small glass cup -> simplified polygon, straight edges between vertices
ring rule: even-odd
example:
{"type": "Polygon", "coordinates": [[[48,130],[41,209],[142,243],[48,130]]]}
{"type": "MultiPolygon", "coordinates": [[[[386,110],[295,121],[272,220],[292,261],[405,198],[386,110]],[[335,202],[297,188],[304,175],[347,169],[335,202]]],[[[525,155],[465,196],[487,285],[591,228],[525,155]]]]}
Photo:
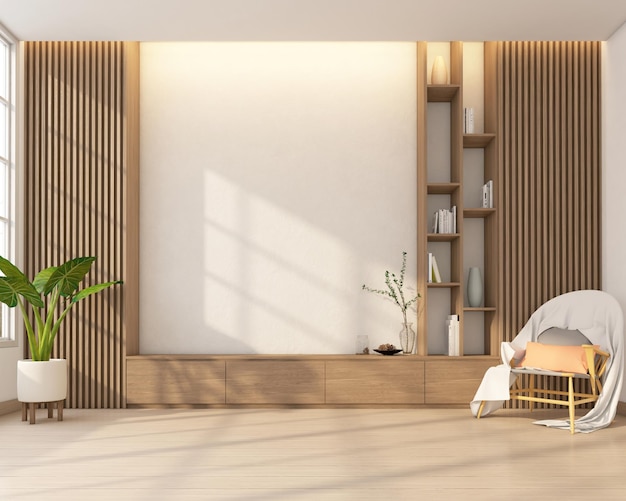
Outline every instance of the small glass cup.
{"type": "Polygon", "coordinates": [[[367,355],[370,353],[369,346],[369,340],[368,335],[357,335],[356,340],[356,355],[367,355]]]}

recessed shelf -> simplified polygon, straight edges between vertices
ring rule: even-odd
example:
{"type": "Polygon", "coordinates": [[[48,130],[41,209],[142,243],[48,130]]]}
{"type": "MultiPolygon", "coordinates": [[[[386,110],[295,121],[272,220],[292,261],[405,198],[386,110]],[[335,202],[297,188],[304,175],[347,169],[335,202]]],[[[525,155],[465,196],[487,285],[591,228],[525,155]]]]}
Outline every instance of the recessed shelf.
{"type": "Polygon", "coordinates": [[[495,214],[496,210],[495,208],[467,208],[463,210],[463,214],[464,218],[485,218],[493,214],[495,214]]]}
{"type": "Polygon", "coordinates": [[[433,85],[431,84],[427,86],[427,102],[451,102],[459,91],[461,86],[457,85],[433,85]]]}
{"type": "Polygon", "coordinates": [[[491,141],[495,138],[495,133],[483,133],[479,134],[463,134],[463,148],[484,148],[488,146],[491,141]]]}
{"type": "Polygon", "coordinates": [[[429,233],[427,236],[427,241],[432,242],[450,242],[454,240],[459,238],[460,235],[457,233],[429,233]]]}
{"type": "Polygon", "coordinates": [[[451,194],[460,188],[460,183],[456,182],[454,183],[428,183],[427,188],[427,194],[451,194]]]}
{"type": "MultiPolygon", "coordinates": [[[[433,318],[440,317],[445,312],[454,312],[470,320],[467,325],[461,320],[459,328],[459,345],[461,357],[446,357],[446,359],[463,358],[466,352],[482,353],[486,356],[497,355],[501,332],[493,317],[497,312],[493,298],[499,295],[498,279],[500,266],[497,244],[499,237],[497,225],[501,207],[482,208],[479,196],[474,200],[463,196],[466,191],[480,195],[480,185],[490,179],[497,191],[500,167],[497,149],[500,121],[497,96],[490,91],[485,94],[479,114],[487,118],[485,128],[478,122],[477,134],[464,134],[464,106],[463,97],[465,85],[469,84],[477,91],[473,77],[464,83],[464,67],[463,46],[462,42],[450,42],[447,62],[452,83],[445,85],[428,84],[428,43],[417,42],[417,123],[418,137],[417,160],[419,282],[426,285],[422,292],[427,313],[418,318],[419,328],[425,335],[418,341],[418,354],[425,356],[447,352],[446,339],[439,335],[439,327],[430,337],[427,328],[436,326],[433,318]],[[471,308],[464,304],[466,282],[464,261],[474,256],[485,264],[484,287],[492,293],[486,306],[471,308]],[[456,206],[457,225],[452,227],[445,225],[437,228],[454,229],[456,233],[433,233],[432,210],[456,206]],[[445,283],[426,283],[429,277],[428,252],[433,252],[443,266],[445,283]],[[431,103],[443,105],[430,107],[431,103]]],[[[483,47],[483,88],[496,88],[499,63],[497,56],[497,44],[486,42],[483,47]]],[[[470,63],[468,72],[479,69],[470,63]]]]}

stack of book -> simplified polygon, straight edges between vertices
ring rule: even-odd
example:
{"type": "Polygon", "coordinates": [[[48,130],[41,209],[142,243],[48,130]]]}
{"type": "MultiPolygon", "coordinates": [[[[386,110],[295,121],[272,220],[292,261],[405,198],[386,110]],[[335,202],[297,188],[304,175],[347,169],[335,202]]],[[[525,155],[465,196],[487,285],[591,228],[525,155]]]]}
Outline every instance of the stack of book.
{"type": "Polygon", "coordinates": [[[489,180],[486,184],[483,185],[482,192],[482,208],[494,208],[493,201],[493,181],[489,180]]]}
{"type": "Polygon", "coordinates": [[[436,259],[433,253],[428,253],[428,283],[441,283],[442,281],[441,276],[436,259]]]}
{"type": "Polygon", "coordinates": [[[460,338],[459,323],[459,315],[448,315],[448,319],[446,321],[446,329],[448,337],[448,356],[460,356],[460,343],[459,336],[460,338]]]}
{"type": "Polygon", "coordinates": [[[456,214],[457,210],[455,205],[450,209],[440,209],[434,213],[433,228],[433,233],[447,234],[452,233],[456,233],[457,226],[456,221],[456,214]]]}

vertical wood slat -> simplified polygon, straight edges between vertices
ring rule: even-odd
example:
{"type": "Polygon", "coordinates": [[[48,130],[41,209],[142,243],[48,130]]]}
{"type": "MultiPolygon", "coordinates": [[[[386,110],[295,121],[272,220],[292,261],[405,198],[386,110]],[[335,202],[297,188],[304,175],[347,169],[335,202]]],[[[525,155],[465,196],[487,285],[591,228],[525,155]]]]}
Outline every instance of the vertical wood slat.
{"type": "MultiPolygon", "coordinates": [[[[463,111],[462,92],[456,92],[450,104],[450,181],[459,183],[459,187],[452,194],[450,198],[450,204],[457,207],[457,214],[463,214],[464,202],[463,185],[463,111]]],[[[463,217],[457,217],[457,230],[458,236],[450,244],[450,266],[451,280],[455,282],[462,282],[463,266],[463,217]]],[[[463,42],[453,41],[450,45],[450,82],[463,88],[463,42]]],[[[464,326],[464,295],[461,287],[453,287],[450,291],[450,311],[457,314],[461,326],[464,326]]],[[[462,332],[459,338],[459,353],[464,354],[464,336],[462,332]]]]}
{"type": "Polygon", "coordinates": [[[583,289],[597,289],[601,288],[600,139],[600,70],[601,43],[594,42],[499,42],[502,54],[500,100],[500,145],[502,204],[500,224],[503,290],[500,306],[503,340],[512,340],[536,308],[553,297],[566,292],[583,289]]]}
{"type": "MultiPolygon", "coordinates": [[[[416,48],[417,63],[416,74],[417,118],[416,130],[417,136],[417,241],[417,249],[427,249],[427,235],[428,231],[427,206],[427,117],[427,42],[417,42],[416,48]]],[[[421,297],[418,303],[419,312],[417,329],[417,354],[426,355],[428,351],[428,312],[427,275],[424,271],[417,273],[417,291],[421,297]]],[[[417,261],[417,270],[427,270],[427,252],[418,252],[417,261]]]]}
{"type": "Polygon", "coordinates": [[[25,240],[24,245],[26,273],[31,277],[41,269],[81,255],[98,257],[84,285],[116,279],[125,280],[125,286],[108,289],[77,304],[66,319],[55,344],[54,355],[67,358],[69,369],[68,407],[91,408],[117,408],[125,406],[125,378],[123,374],[127,337],[132,337],[131,346],[137,346],[138,270],[138,44],[117,42],[29,42],[24,44],[25,72],[25,240]],[[130,304],[135,309],[130,316],[124,311],[130,304]]]}
{"type": "Polygon", "coordinates": [[[501,81],[499,69],[502,63],[502,55],[497,42],[485,42],[484,47],[484,131],[488,133],[494,133],[495,137],[488,145],[484,153],[484,180],[493,180],[495,206],[498,211],[485,220],[484,229],[484,284],[496,284],[485,288],[485,305],[496,305],[496,310],[492,312],[485,312],[484,318],[485,326],[485,352],[496,357],[500,351],[500,324],[501,310],[500,299],[503,289],[499,267],[500,259],[498,258],[500,251],[501,240],[498,233],[499,209],[502,205],[502,192],[500,184],[499,153],[499,138],[501,133],[498,110],[501,81]]]}

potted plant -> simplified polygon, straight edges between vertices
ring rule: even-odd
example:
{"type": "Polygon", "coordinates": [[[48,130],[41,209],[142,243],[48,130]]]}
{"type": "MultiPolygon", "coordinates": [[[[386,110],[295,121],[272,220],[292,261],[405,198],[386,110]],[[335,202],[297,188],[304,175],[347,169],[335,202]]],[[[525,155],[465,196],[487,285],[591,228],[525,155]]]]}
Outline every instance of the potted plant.
{"type": "Polygon", "coordinates": [[[96,257],[82,257],[71,259],[61,265],[47,268],[39,272],[31,282],[15,265],[5,258],[0,256],[0,271],[5,275],[0,277],[0,301],[12,308],[18,306],[22,315],[32,359],[18,361],[17,384],[19,402],[37,403],[42,402],[58,402],[66,399],[67,387],[67,372],[66,359],[50,359],[55,338],[64,319],[75,304],[89,296],[121,282],[115,281],[98,284],[78,290],[80,284],[91,268],[96,257]],[[33,324],[28,310],[32,311],[33,324]]]}
{"type": "Polygon", "coordinates": [[[408,299],[405,297],[404,286],[404,279],[406,268],[406,258],[407,254],[404,250],[402,265],[399,277],[389,271],[385,271],[385,282],[388,290],[373,289],[363,284],[361,289],[382,295],[395,302],[401,310],[403,318],[402,327],[400,334],[400,342],[403,353],[408,354],[413,353],[415,349],[416,333],[407,317],[407,310],[413,306],[420,297],[420,293],[408,299]]]}

